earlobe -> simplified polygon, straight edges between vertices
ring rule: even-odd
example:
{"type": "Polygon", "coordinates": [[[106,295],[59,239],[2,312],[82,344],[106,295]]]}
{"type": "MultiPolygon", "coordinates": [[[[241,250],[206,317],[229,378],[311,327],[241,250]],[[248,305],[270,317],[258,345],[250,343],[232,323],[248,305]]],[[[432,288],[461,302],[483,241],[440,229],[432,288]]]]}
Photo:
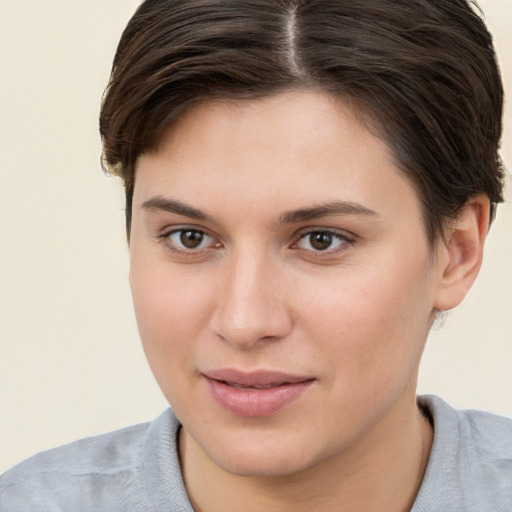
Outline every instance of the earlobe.
{"type": "Polygon", "coordinates": [[[456,218],[448,224],[445,230],[445,240],[440,242],[438,253],[438,279],[434,309],[445,311],[453,308],[460,304],[475,281],[481,266],[485,240],[489,226],[490,205],[488,197],[484,195],[479,195],[469,200],[456,218]]]}

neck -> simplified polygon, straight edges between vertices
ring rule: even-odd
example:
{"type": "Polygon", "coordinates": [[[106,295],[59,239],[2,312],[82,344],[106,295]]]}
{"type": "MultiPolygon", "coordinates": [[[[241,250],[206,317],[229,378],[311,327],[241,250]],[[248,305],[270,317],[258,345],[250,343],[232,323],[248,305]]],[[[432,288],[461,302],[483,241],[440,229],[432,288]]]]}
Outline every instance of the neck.
{"type": "Polygon", "coordinates": [[[180,452],[185,483],[195,512],[227,512],[243,510],[249,512],[268,510],[275,512],[294,510],[299,512],[314,510],[343,512],[357,510],[361,512],[377,510],[384,512],[404,512],[410,510],[420,487],[426,468],[433,438],[432,428],[419,410],[412,395],[412,402],[407,408],[401,403],[354,445],[333,457],[297,473],[278,477],[249,477],[232,474],[215,464],[183,429],[180,435],[180,452]]]}

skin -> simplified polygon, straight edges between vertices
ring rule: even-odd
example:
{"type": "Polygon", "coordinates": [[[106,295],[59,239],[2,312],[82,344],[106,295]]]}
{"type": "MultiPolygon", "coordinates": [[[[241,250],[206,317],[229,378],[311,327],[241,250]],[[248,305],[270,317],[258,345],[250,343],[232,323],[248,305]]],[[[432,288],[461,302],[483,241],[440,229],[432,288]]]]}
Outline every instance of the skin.
{"type": "Polygon", "coordinates": [[[196,510],[409,510],[421,484],[432,442],[432,430],[414,402],[418,368],[424,345],[437,310],[453,308],[463,298],[478,272],[486,229],[486,198],[473,199],[447,231],[447,241],[434,250],[428,245],[417,194],[406,176],[399,170],[387,145],[364,128],[347,106],[327,95],[312,92],[290,92],[255,102],[204,102],[190,109],[167,130],[157,151],[139,157],[134,191],[130,280],[141,338],[152,372],[183,426],[180,435],[180,455],[187,491],[196,510]],[[302,395],[275,413],[259,418],[241,417],[221,407],[213,398],[203,373],[219,368],[276,371],[311,377],[312,383],[302,395]],[[195,249],[183,246],[183,230],[191,231],[201,243],[195,249]],[[328,232],[332,242],[320,251],[311,243],[328,232]],[[311,214],[311,209],[334,202],[339,211],[311,214]],[[308,210],[310,217],[289,214],[308,210]]]}

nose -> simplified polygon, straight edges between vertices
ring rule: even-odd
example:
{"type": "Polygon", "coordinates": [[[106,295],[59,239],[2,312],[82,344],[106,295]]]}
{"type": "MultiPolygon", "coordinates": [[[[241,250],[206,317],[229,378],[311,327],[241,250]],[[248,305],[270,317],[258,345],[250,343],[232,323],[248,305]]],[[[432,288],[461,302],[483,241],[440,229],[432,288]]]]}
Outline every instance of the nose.
{"type": "Polygon", "coordinates": [[[279,277],[279,272],[269,264],[268,259],[263,257],[258,260],[253,255],[234,258],[227,267],[219,295],[216,309],[212,317],[212,328],[215,334],[238,349],[246,350],[264,341],[276,341],[287,336],[292,329],[293,323],[291,313],[286,305],[284,284],[279,277]]]}

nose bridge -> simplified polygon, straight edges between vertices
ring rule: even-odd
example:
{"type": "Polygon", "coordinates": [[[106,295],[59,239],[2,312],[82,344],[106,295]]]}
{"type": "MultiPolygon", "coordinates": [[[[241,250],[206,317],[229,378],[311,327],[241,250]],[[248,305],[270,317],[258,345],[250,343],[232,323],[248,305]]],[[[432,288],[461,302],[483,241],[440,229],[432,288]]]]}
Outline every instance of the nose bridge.
{"type": "Polygon", "coordinates": [[[213,327],[216,333],[231,344],[241,348],[249,348],[261,339],[274,340],[285,336],[291,327],[291,319],[284,300],[282,288],[280,289],[276,279],[277,272],[271,258],[264,250],[247,248],[234,252],[231,256],[222,289],[220,292],[218,306],[214,316],[213,327]]]}

